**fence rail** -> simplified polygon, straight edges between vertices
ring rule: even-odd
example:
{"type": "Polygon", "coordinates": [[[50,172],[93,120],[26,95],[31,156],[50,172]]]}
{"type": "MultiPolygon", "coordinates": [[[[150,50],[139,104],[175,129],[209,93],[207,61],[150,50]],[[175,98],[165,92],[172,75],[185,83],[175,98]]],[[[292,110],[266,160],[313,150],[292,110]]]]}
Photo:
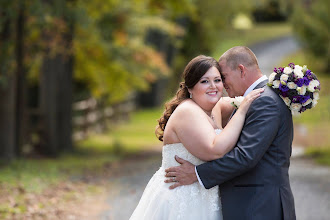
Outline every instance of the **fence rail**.
{"type": "MultiPolygon", "coordinates": [[[[103,132],[107,129],[116,124],[120,122],[128,119],[131,112],[135,110],[136,106],[134,101],[134,97],[129,97],[125,101],[110,106],[101,101],[91,98],[77,102],[72,104],[72,114],[73,140],[77,141],[85,139],[89,134],[94,133],[99,133],[103,132]]],[[[34,146],[38,145],[42,141],[40,135],[43,131],[42,114],[39,108],[29,108],[28,111],[29,125],[29,129],[26,135],[26,144],[34,146]]]]}
{"type": "Polygon", "coordinates": [[[81,140],[87,137],[91,133],[98,133],[104,131],[109,125],[117,123],[123,120],[127,120],[129,116],[129,113],[133,111],[136,107],[134,102],[132,98],[130,98],[125,101],[111,106],[107,106],[93,98],[86,99],[73,104],[73,126],[74,130],[73,135],[74,140],[81,140]]]}

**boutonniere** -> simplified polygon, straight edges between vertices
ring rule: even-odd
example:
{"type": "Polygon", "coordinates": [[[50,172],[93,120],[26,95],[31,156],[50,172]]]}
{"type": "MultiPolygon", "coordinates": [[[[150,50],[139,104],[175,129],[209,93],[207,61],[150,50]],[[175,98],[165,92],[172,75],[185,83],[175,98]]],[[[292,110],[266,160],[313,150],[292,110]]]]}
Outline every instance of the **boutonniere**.
{"type": "Polygon", "coordinates": [[[311,70],[307,69],[306,64],[302,67],[293,63],[289,63],[288,67],[284,67],[274,68],[274,72],[269,76],[269,81],[267,85],[273,89],[283,100],[293,114],[301,113],[316,106],[317,102],[319,99],[320,83],[315,74],[311,70]]]}
{"type": "Polygon", "coordinates": [[[235,97],[231,103],[236,109],[238,109],[240,105],[244,98],[243,96],[239,96],[235,97]]]}

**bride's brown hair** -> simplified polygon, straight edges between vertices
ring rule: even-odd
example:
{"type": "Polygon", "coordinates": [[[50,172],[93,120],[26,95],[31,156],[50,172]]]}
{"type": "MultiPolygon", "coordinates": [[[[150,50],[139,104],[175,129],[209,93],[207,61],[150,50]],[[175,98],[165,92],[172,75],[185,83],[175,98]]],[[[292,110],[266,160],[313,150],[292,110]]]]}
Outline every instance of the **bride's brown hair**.
{"type": "Polygon", "coordinates": [[[165,109],[162,115],[158,121],[159,124],[154,132],[160,141],[163,141],[163,134],[167,123],[171,115],[180,103],[185,100],[189,98],[190,96],[188,89],[193,88],[205,73],[212,67],[216,67],[220,73],[220,67],[218,63],[214,58],[208,56],[200,55],[191,60],[187,65],[184,70],[182,76],[185,81],[181,82],[178,90],[175,95],[170,101],[165,104],[165,109]]]}

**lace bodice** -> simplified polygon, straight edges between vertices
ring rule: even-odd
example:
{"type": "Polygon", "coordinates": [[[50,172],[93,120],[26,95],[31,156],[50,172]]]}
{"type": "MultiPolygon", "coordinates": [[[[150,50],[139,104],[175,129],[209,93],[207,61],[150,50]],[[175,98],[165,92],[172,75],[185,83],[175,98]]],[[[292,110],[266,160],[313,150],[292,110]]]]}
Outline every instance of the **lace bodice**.
{"type": "MultiPolygon", "coordinates": [[[[186,149],[182,143],[176,143],[172,144],[168,144],[163,146],[162,153],[163,156],[162,161],[162,167],[166,169],[167,168],[180,165],[174,158],[176,154],[179,157],[188,161],[195,165],[199,165],[205,162],[206,161],[201,160],[193,155],[186,149]]],[[[216,134],[219,134],[221,131],[221,129],[215,129],[216,134]]]]}
{"type": "MultiPolygon", "coordinates": [[[[150,180],[145,190],[137,207],[129,220],[152,219],[164,219],[183,220],[187,219],[192,220],[222,220],[221,203],[219,197],[219,190],[217,186],[207,190],[197,182],[190,185],[181,186],[172,190],[168,187],[173,183],[165,183],[165,169],[172,166],[178,166],[179,164],[175,161],[174,156],[177,155],[186,160],[196,165],[200,164],[204,162],[191,154],[183,145],[182,143],[176,143],[174,144],[168,144],[163,146],[163,154],[162,165],[150,180]]],[[[217,129],[215,133],[220,133],[221,129],[217,129]]]]}

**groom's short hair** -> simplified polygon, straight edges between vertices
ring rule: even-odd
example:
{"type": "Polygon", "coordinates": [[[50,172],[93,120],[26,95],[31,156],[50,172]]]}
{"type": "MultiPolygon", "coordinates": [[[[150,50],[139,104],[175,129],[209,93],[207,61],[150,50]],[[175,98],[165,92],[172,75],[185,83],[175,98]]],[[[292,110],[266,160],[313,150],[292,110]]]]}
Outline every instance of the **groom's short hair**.
{"type": "Polygon", "coordinates": [[[227,66],[231,68],[233,70],[235,69],[241,64],[247,67],[252,67],[250,66],[256,65],[257,68],[259,68],[257,59],[255,55],[248,47],[244,46],[238,46],[231,48],[224,53],[219,59],[219,62],[224,61],[225,61],[227,66]]]}

